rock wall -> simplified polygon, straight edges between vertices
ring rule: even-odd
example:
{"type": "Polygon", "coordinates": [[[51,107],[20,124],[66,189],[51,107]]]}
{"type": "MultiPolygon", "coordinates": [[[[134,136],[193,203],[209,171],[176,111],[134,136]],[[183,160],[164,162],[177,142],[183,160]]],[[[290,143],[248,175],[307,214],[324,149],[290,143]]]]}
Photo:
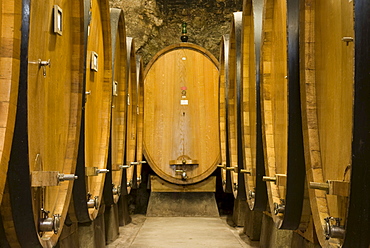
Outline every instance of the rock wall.
{"type": "Polygon", "coordinates": [[[208,49],[218,60],[219,54],[219,47],[221,35],[229,33],[231,20],[233,12],[242,10],[242,4],[243,0],[110,0],[110,6],[123,9],[125,14],[126,28],[127,36],[135,38],[135,44],[137,52],[143,57],[145,66],[157,52],[169,45],[181,42],[180,38],[181,34],[181,26],[183,22],[187,22],[187,28],[188,42],[194,43],[208,49]]]}

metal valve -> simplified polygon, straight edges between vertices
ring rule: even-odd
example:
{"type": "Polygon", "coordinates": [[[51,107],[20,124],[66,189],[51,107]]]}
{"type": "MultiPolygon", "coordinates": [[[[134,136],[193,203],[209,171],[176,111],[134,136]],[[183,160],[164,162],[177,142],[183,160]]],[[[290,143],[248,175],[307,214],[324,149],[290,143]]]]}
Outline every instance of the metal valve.
{"type": "Polygon", "coordinates": [[[122,169],[127,169],[131,167],[131,165],[119,165],[119,168],[122,169]]]}
{"type": "Polygon", "coordinates": [[[128,183],[127,181],[127,187],[132,187],[132,181],[131,179],[128,183]]]}
{"type": "Polygon", "coordinates": [[[239,184],[235,183],[233,185],[233,190],[236,191],[238,190],[238,185],[239,184]]]}
{"type": "Polygon", "coordinates": [[[251,171],[248,169],[242,169],[241,168],[240,173],[249,174],[247,175],[252,175],[251,171]]]}
{"type": "Polygon", "coordinates": [[[87,205],[88,208],[93,208],[98,209],[99,203],[99,197],[97,196],[95,196],[92,200],[91,195],[92,194],[88,194],[88,198],[87,205]]]}
{"type": "Polygon", "coordinates": [[[96,172],[98,174],[103,174],[104,173],[105,174],[109,172],[109,170],[107,169],[97,169],[96,172]]]}
{"type": "Polygon", "coordinates": [[[119,184],[116,188],[114,184],[113,183],[113,188],[112,189],[113,195],[121,195],[121,187],[119,184]]]}
{"type": "Polygon", "coordinates": [[[175,170],[176,173],[181,173],[182,180],[187,180],[188,178],[186,171],[182,169],[183,170],[175,170]]]}
{"type": "Polygon", "coordinates": [[[51,66],[50,59],[47,61],[43,61],[40,59],[38,60],[39,66],[39,68],[43,67],[43,75],[45,79],[46,75],[46,66],[50,66],[49,67],[51,66]]]}
{"type": "Polygon", "coordinates": [[[255,197],[255,192],[251,190],[250,190],[248,194],[249,198],[250,199],[254,199],[255,197]]]}
{"type": "Polygon", "coordinates": [[[274,203],[274,214],[277,215],[280,213],[283,214],[285,211],[285,204],[281,203],[283,204],[274,203]]]}
{"type": "Polygon", "coordinates": [[[336,238],[343,239],[345,234],[345,230],[343,226],[340,225],[341,218],[328,217],[324,219],[326,223],[325,224],[325,237],[327,240],[331,238],[336,238]],[[335,222],[335,224],[333,224],[331,223],[335,222]]]}
{"type": "Polygon", "coordinates": [[[265,181],[276,182],[277,178],[275,177],[273,177],[263,176],[262,180],[265,181]]]}
{"type": "Polygon", "coordinates": [[[41,208],[42,213],[43,217],[39,219],[39,230],[42,232],[47,232],[54,231],[55,235],[56,234],[59,232],[60,226],[60,217],[62,217],[58,214],[54,214],[53,217],[49,218],[48,214],[49,216],[50,211],[46,211],[45,209],[41,208]]]}
{"type": "Polygon", "coordinates": [[[58,175],[58,182],[68,181],[72,181],[73,180],[78,179],[78,176],[77,176],[73,174],[65,174],[61,173],[59,174],[58,175]]]}
{"type": "Polygon", "coordinates": [[[142,179],[140,175],[138,178],[137,176],[137,183],[141,183],[142,181],[142,179]]]}

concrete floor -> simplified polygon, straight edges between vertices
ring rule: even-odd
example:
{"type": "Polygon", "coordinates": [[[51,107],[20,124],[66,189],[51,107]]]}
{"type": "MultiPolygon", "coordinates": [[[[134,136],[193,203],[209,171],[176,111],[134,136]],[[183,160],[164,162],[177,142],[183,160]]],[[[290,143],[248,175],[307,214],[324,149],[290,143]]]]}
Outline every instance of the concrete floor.
{"type": "Polygon", "coordinates": [[[147,217],[143,215],[134,215],[132,218],[132,223],[120,228],[120,237],[105,247],[110,248],[122,247],[141,248],[203,248],[208,247],[223,248],[259,248],[259,242],[251,241],[242,233],[243,228],[235,228],[228,225],[225,217],[216,218],[200,217],[147,217]]]}

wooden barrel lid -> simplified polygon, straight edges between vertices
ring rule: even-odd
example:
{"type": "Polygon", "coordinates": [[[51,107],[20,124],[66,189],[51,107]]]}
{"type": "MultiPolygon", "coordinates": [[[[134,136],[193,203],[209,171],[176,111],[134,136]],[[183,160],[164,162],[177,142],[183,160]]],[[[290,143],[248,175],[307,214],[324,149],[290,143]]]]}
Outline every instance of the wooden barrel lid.
{"type": "Polygon", "coordinates": [[[300,104],[298,40],[299,10],[298,1],[285,2],[287,1],[266,0],[264,7],[262,44],[261,71],[262,79],[261,84],[262,116],[266,177],[269,203],[273,219],[278,228],[291,229],[305,228],[305,221],[301,220],[302,214],[304,194],[305,171],[300,104]]]}
{"type": "Polygon", "coordinates": [[[266,183],[262,179],[265,174],[263,151],[262,136],[261,110],[260,93],[260,50],[262,26],[262,20],[263,2],[254,2],[251,0],[244,0],[243,7],[243,24],[242,35],[243,57],[243,79],[242,83],[243,93],[242,99],[243,103],[242,114],[242,122],[243,130],[242,143],[245,161],[243,170],[247,195],[247,199],[250,208],[263,211],[266,209],[267,199],[266,183]]]}
{"type": "Polygon", "coordinates": [[[148,65],[145,72],[144,91],[144,137],[143,141],[144,155],[151,167],[157,175],[172,183],[183,185],[196,183],[208,177],[216,169],[220,159],[220,152],[218,118],[218,62],[211,54],[202,47],[189,43],[180,43],[168,47],[157,53],[148,65]]]}
{"type": "Polygon", "coordinates": [[[86,64],[84,92],[85,92],[79,155],[76,173],[80,179],[75,182],[73,193],[76,214],[79,222],[89,222],[95,219],[98,214],[102,197],[104,183],[107,164],[110,130],[112,95],[112,60],[111,39],[110,18],[109,3],[105,0],[85,0],[87,15],[88,23],[85,23],[86,33],[85,62],[86,64]]]}
{"type": "Polygon", "coordinates": [[[127,113],[126,142],[126,164],[130,166],[126,171],[127,189],[127,193],[129,194],[134,183],[133,180],[136,161],[136,149],[137,135],[136,131],[137,127],[137,89],[137,78],[136,55],[135,40],[131,37],[127,37],[126,41],[127,45],[127,73],[128,105],[127,113]]]}
{"type": "Polygon", "coordinates": [[[234,12],[231,24],[229,50],[229,70],[228,97],[228,113],[227,117],[228,125],[229,149],[230,168],[234,168],[231,172],[231,178],[233,186],[233,193],[235,198],[240,199],[246,199],[244,175],[239,172],[244,166],[242,141],[242,127],[241,112],[242,104],[241,100],[242,92],[242,37],[242,12],[234,12]]]}
{"type": "Polygon", "coordinates": [[[20,68],[20,50],[21,28],[21,1],[14,1],[10,3],[1,2],[0,21],[1,25],[0,30],[0,43],[2,48],[0,55],[0,73],[1,77],[0,86],[0,163],[0,205],[1,203],[6,180],[10,153],[16,116],[16,110],[18,91],[18,87],[20,68]]]}
{"type": "Polygon", "coordinates": [[[136,151],[136,160],[137,164],[135,166],[135,172],[133,180],[134,180],[134,186],[137,187],[139,186],[142,180],[141,176],[142,168],[142,164],[145,163],[143,155],[143,132],[144,110],[144,74],[143,61],[141,56],[137,55],[136,58],[137,85],[137,100],[138,98],[137,107],[137,128],[136,132],[137,136],[136,151]]]}
{"type": "Polygon", "coordinates": [[[83,14],[83,3],[76,1],[65,1],[56,6],[52,2],[23,1],[21,55],[21,71],[18,100],[17,116],[8,176],[9,189],[11,208],[15,230],[17,237],[12,237],[8,240],[17,240],[22,247],[51,247],[55,246],[60,236],[68,210],[72,191],[80,129],[82,100],[83,62],[83,32],[82,28],[83,14]],[[52,221],[53,225],[45,225],[48,218],[52,221]],[[66,181],[67,177],[73,181],[66,181]]]}
{"type": "Polygon", "coordinates": [[[127,65],[127,56],[125,24],[124,14],[122,9],[110,8],[112,40],[112,76],[113,82],[112,102],[111,125],[111,130],[107,168],[109,171],[106,175],[104,189],[104,200],[106,205],[116,204],[121,193],[123,170],[122,165],[124,165],[126,130],[127,108],[126,69],[127,65]]]}
{"type": "MultiPolygon", "coordinates": [[[[314,5],[309,1],[305,1],[303,34],[302,55],[302,99],[307,175],[312,213],[318,239],[322,247],[369,247],[369,199],[367,191],[369,187],[368,179],[366,175],[369,171],[367,163],[369,154],[369,122],[367,117],[370,113],[368,105],[369,97],[369,89],[368,84],[369,72],[367,68],[369,54],[366,42],[362,43],[361,39],[369,41],[369,32],[363,32],[365,26],[369,27],[369,22],[364,12],[356,7],[359,15],[359,22],[355,33],[359,35],[359,40],[354,39],[354,5],[352,1],[340,3],[336,2],[316,1],[314,5]],[[339,224],[343,235],[335,235],[327,230],[339,224]],[[366,216],[362,215],[365,205],[367,209],[366,216]],[[340,223],[336,223],[336,218],[341,218],[340,223]],[[355,58],[355,48],[359,59],[355,58]],[[322,32],[329,29],[331,32],[322,32]]],[[[370,4],[366,3],[363,7],[369,11],[370,4]]]]}
{"type": "Polygon", "coordinates": [[[223,191],[226,193],[232,193],[232,185],[230,171],[225,167],[229,167],[230,163],[229,155],[228,134],[228,125],[227,118],[228,112],[227,97],[227,93],[229,77],[229,64],[228,59],[229,55],[229,35],[227,34],[222,36],[221,41],[220,48],[220,52],[219,77],[219,119],[220,139],[221,161],[220,167],[221,169],[221,176],[223,191]]]}

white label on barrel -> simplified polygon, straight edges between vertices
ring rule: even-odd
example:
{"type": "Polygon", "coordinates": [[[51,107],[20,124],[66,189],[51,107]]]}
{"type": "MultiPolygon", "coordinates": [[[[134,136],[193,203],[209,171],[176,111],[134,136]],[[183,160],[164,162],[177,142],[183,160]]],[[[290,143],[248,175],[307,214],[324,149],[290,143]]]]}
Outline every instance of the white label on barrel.
{"type": "Polygon", "coordinates": [[[183,105],[188,105],[188,100],[180,100],[180,104],[183,105]]]}

